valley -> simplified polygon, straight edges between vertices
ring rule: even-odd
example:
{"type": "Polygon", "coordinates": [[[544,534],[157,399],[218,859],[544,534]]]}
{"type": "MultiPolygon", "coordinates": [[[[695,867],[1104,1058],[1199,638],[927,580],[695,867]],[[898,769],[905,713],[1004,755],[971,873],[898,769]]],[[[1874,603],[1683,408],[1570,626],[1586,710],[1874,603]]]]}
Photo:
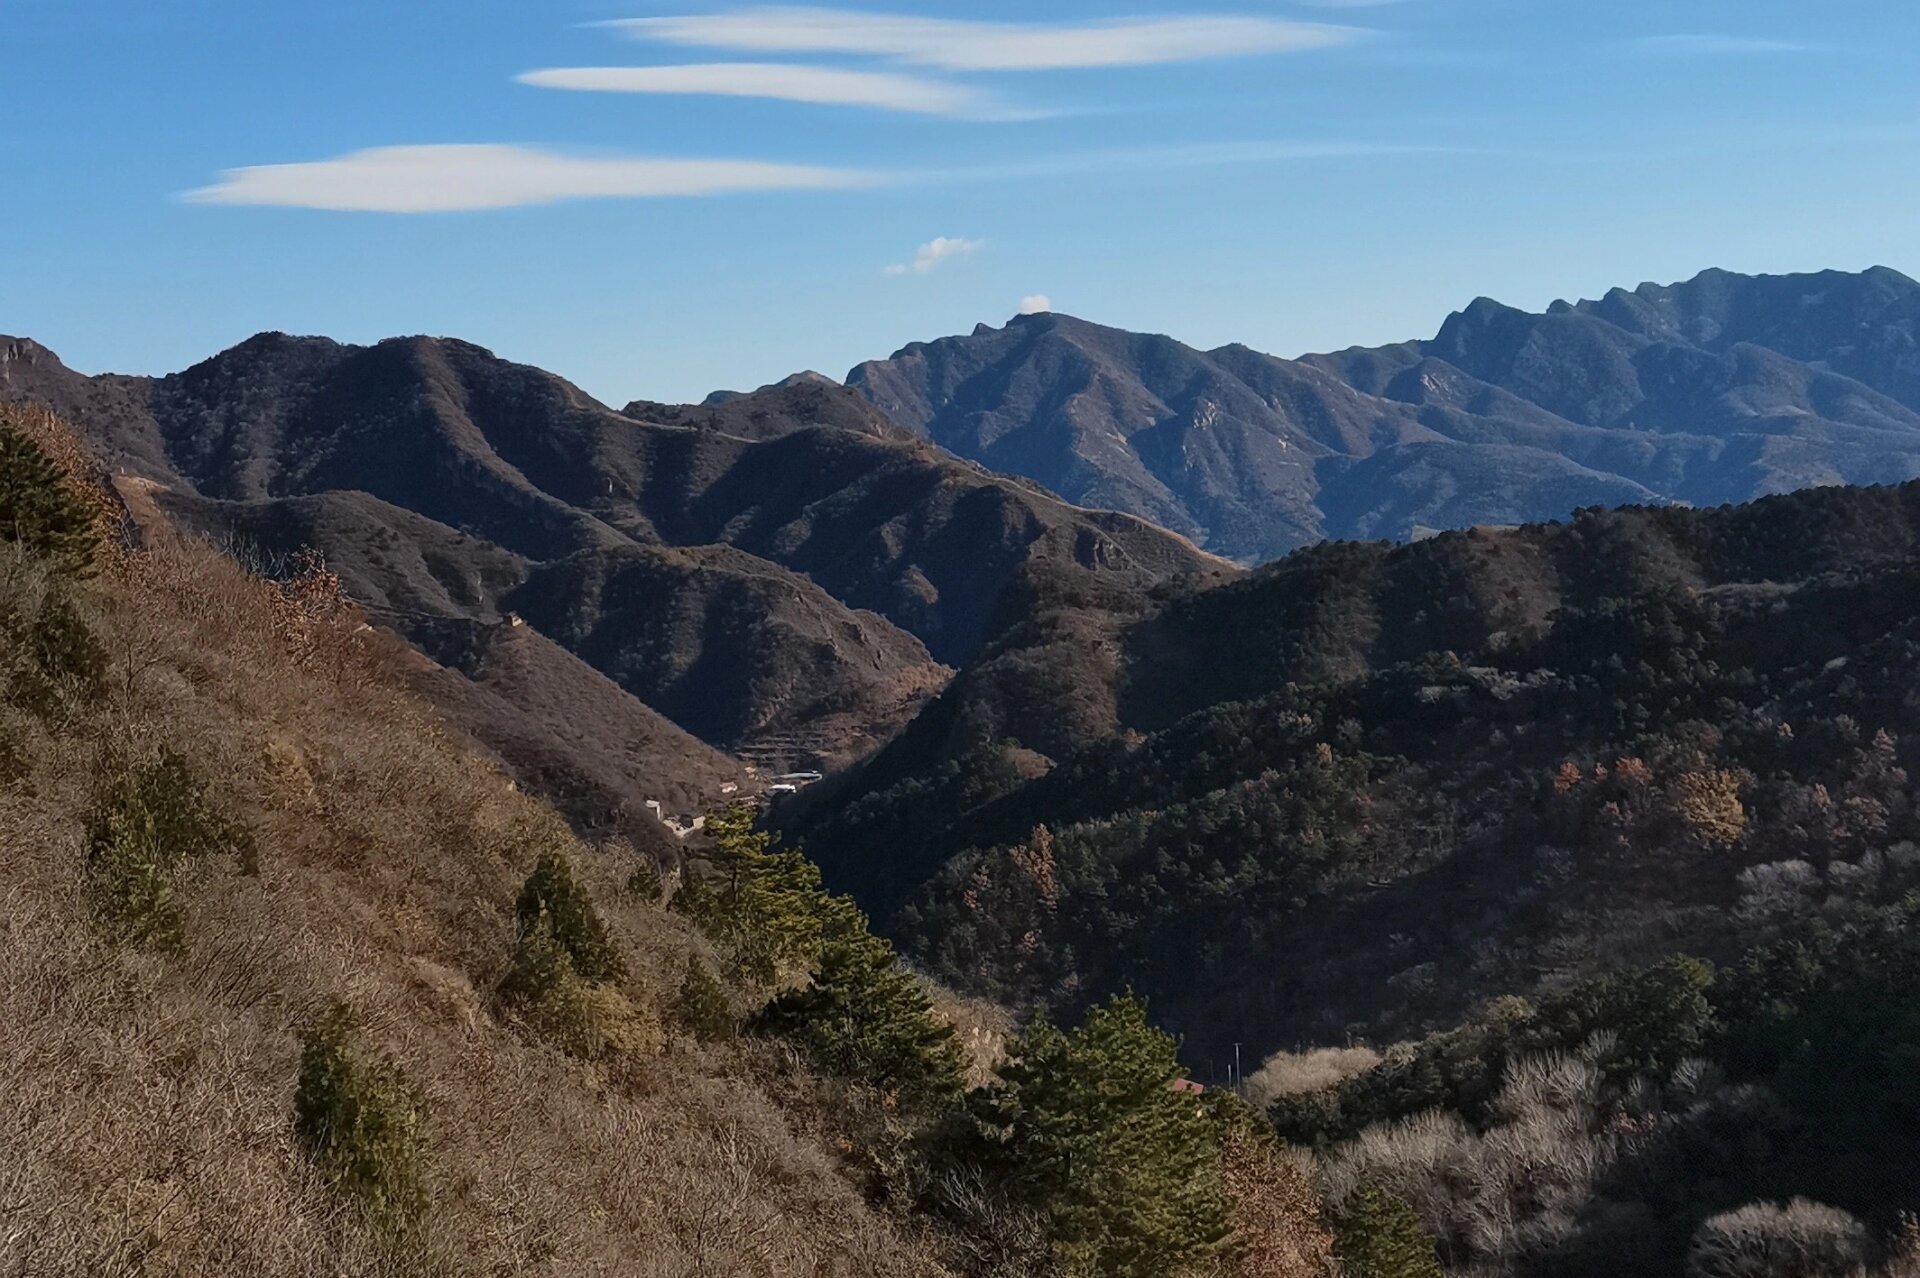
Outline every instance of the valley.
{"type": "MultiPolygon", "coordinates": [[[[752,1158],[801,1160],[782,1207],[812,1222],[778,1247],[732,1216],[718,1254],[842,1271],[1022,1274],[1082,1228],[1111,1248],[1146,1246],[1182,1275],[1227,1238],[1289,1256],[1287,1278],[1389,1234],[1456,1274],[1601,1275],[1616,1254],[1659,1276],[1743,1202],[1816,1200],[1863,1239],[1849,1256],[1919,1255],[1898,1214],[1920,1189],[1891,1068],[1915,1043],[1904,1011],[1920,845],[1920,481],[1913,282],[1877,272],[1783,280],[1717,275],[1530,314],[1476,302],[1429,343],[1284,361],[1035,315],[860,367],[844,386],[812,374],[682,407],[637,400],[617,413],[558,377],[448,338],[356,345],[267,333],[171,377],[82,376],[30,339],[0,339],[0,414],[34,484],[72,487],[95,513],[105,574],[74,568],[18,513],[5,748],[21,819],[57,825],[122,786],[184,785],[178,736],[201,776],[181,813],[239,859],[240,888],[170,861],[102,861],[121,827],[95,823],[82,895],[116,883],[111,945],[202,956],[176,992],[267,1055],[360,1042],[495,1095],[443,1053],[455,1023],[479,1027],[490,1069],[571,1068],[647,1123],[663,1084],[753,1112],[752,1158]],[[254,856],[317,928],[384,920],[353,970],[373,1025],[313,1021],[312,972],[275,966],[271,1014],[228,1000],[252,960],[210,957],[238,911],[290,947],[282,901],[246,884],[254,856]],[[1183,1195],[1180,1219],[1137,1236],[1043,1170],[1143,1122],[1156,1134],[1125,1195],[1183,1195]],[[1109,1114],[1094,1079],[1126,1060],[1143,1110],[1109,1114]],[[407,999],[428,999],[431,1052],[385,1033],[407,999]],[[862,1268],[830,1269],[828,1236],[857,1239],[862,1268]],[[134,762],[116,762],[114,715],[132,715],[134,762]],[[1528,1157],[1559,1169],[1532,1198],[1528,1157]]],[[[495,1158],[455,1132],[432,1155],[494,1195],[495,1158]]],[[[28,879],[54,919],[74,868],[42,857],[28,879]]],[[[675,1188],[665,1218],[682,1242],[707,1226],[675,1188]]],[[[317,1207],[282,1187],[269,1207],[315,1231],[317,1207]]],[[[711,1114],[677,1136],[711,1153],[711,1114]]],[[[484,1210],[456,1195],[437,1228],[484,1210]]],[[[40,931],[34,953],[81,962],[40,931]]]]}

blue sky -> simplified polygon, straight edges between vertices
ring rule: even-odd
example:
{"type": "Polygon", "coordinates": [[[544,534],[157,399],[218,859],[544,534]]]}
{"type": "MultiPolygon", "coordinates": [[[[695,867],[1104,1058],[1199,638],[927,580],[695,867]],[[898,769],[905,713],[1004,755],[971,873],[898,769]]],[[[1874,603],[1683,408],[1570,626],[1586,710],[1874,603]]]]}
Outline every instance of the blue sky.
{"type": "Polygon", "coordinates": [[[0,0],[0,184],[9,249],[0,257],[0,331],[37,337],[84,371],[170,372],[267,327],[361,341],[415,331],[462,337],[570,377],[603,399],[685,399],[814,367],[835,375],[908,342],[1003,321],[1025,302],[1209,346],[1235,340],[1280,354],[1432,335],[1447,313],[1482,293],[1525,307],[1717,266],[1753,271],[1920,266],[1920,9],[1912,0],[1450,0],[1110,4],[988,0],[809,9],[660,0],[336,0],[323,6],[215,0],[0,0]]]}

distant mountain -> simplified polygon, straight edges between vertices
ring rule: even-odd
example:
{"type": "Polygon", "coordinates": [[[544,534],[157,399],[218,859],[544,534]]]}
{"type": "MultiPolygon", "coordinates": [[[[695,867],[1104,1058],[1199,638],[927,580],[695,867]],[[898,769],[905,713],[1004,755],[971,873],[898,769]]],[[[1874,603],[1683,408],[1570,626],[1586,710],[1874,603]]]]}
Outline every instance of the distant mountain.
{"type": "Polygon", "coordinates": [[[1262,561],[1326,537],[1414,537],[1439,529],[1555,518],[1585,505],[1714,504],[1820,484],[1893,482],[1920,475],[1920,283],[1879,267],[1867,272],[1755,278],[1713,270],[1675,287],[1648,286],[1532,315],[1483,298],[1449,319],[1433,341],[1284,360],[1234,345],[1203,353],[1167,338],[1130,333],[1048,313],[901,350],[852,370],[847,382],[896,421],[966,458],[1033,478],[1074,501],[1136,513],[1237,561],[1262,561]]]}
{"type": "Polygon", "coordinates": [[[673,405],[644,401],[630,402],[622,413],[642,422],[715,431],[752,440],[765,440],[813,427],[830,427],[886,439],[911,440],[914,434],[893,422],[870,401],[854,391],[816,372],[804,372],[749,393],[716,391],[699,405],[673,405]]]}
{"type": "MultiPolygon", "coordinates": [[[[882,741],[996,632],[1048,590],[1124,601],[1180,574],[1232,572],[1185,541],[1129,516],[1076,509],[1025,481],[995,476],[921,441],[902,440],[864,400],[821,379],[801,378],[715,406],[733,427],[640,420],[614,412],[561,379],[456,341],[409,337],[363,347],[265,333],[184,372],[160,379],[80,376],[35,342],[0,338],[0,399],[31,401],[62,412],[89,435],[111,466],[162,486],[156,498],[176,522],[251,547],[268,560],[318,546],[358,601],[451,669],[485,685],[511,655],[514,679],[461,699],[460,715],[504,706],[525,717],[509,744],[524,758],[569,756],[588,780],[603,770],[557,709],[616,689],[634,703],[607,710],[612,757],[644,737],[658,793],[711,791],[713,751],[674,744],[666,722],[720,750],[801,763],[845,762],[882,741]],[[552,644],[498,645],[516,615],[552,644]],[[539,749],[520,738],[543,722],[539,749]],[[576,660],[597,671],[597,694],[576,660]]],[[[633,808],[631,789],[600,785],[605,806],[633,808]]]]}

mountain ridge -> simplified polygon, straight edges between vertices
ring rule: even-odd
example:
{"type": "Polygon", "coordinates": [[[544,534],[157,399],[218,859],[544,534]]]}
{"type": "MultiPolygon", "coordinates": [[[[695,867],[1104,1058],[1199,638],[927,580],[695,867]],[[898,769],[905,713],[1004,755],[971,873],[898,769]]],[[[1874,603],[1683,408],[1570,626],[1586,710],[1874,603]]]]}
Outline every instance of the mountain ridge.
{"type": "MultiPolygon", "coordinates": [[[[1233,571],[1180,539],[1129,516],[1077,509],[1024,480],[999,477],[891,429],[855,395],[806,377],[719,406],[753,414],[769,403],[785,416],[746,433],[620,415],[562,379],[456,340],[410,337],[364,346],[265,332],[171,377],[81,376],[36,342],[0,338],[0,395],[67,414],[113,468],[158,486],[153,497],[179,524],[279,564],[309,545],[322,551],[357,602],[430,653],[453,629],[493,635],[515,614],[561,646],[519,645],[509,705],[546,726],[534,744],[500,724],[491,733],[549,776],[563,757],[602,794],[571,809],[633,812],[643,783],[660,799],[714,789],[708,748],[780,757],[789,766],[844,762],[878,745],[987,640],[1006,594],[1106,577],[1126,596],[1180,573],[1233,571]],[[592,683],[571,662],[582,655],[626,699],[611,715],[648,743],[657,783],[619,742],[630,781],[614,783],[549,710],[580,698],[592,683]],[[855,415],[851,426],[806,419],[814,408],[855,415]],[[691,737],[682,744],[646,716],[656,710],[691,737]]],[[[456,716],[501,709],[501,688],[455,697],[456,716]]],[[[486,677],[455,668],[450,679],[486,677]]]]}
{"type": "Polygon", "coordinates": [[[1412,537],[1443,528],[1555,518],[1578,506],[1659,503],[1710,505],[1818,484],[1888,482],[1920,475],[1920,284],[1887,267],[1858,273],[1750,277],[1712,270],[1682,284],[1612,291],[1597,302],[1557,302],[1537,316],[1482,297],[1448,318],[1433,339],[1282,359],[1236,344],[1203,351],[1161,335],[1135,334],[1052,312],[900,348],[891,357],[855,366],[846,381],[894,420],[962,456],[1027,475],[1074,500],[1138,513],[1238,562],[1261,562],[1325,537],[1412,537]]]}

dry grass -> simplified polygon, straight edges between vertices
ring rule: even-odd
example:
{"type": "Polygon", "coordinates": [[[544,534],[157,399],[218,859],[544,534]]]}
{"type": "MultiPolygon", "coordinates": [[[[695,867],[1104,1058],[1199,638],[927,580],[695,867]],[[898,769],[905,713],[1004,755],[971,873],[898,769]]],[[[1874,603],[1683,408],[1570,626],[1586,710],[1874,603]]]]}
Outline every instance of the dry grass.
{"type": "MultiPolygon", "coordinates": [[[[579,846],[551,812],[513,791],[501,774],[457,748],[392,675],[398,656],[351,616],[300,608],[314,630],[290,637],[286,599],[207,548],[148,528],[149,544],[76,593],[112,658],[105,698],[46,721],[0,708],[0,737],[15,743],[25,771],[0,789],[0,1207],[0,1274],[357,1276],[362,1274],[927,1275],[939,1267],[864,1205],[830,1155],[774,1103],[750,1052],[636,1035],[617,1065],[577,1061],[513,1023],[493,993],[513,948],[513,898],[542,849],[563,849],[603,911],[630,967],[617,992],[639,1014],[657,1019],[698,942],[676,918],[619,890],[631,868],[607,850],[579,846]],[[84,814],[103,757],[152,755],[178,749],[258,841],[259,874],[247,877],[218,859],[179,871],[184,943],[177,957],[154,957],[111,945],[89,915],[83,870],[84,814]],[[314,1175],[294,1141],[292,1110],[301,1025],[335,999],[352,1006],[365,1043],[424,1096],[430,1212],[423,1241],[392,1249],[314,1175]]],[[[0,610],[38,590],[36,569],[14,557],[0,563],[0,610]]]]}

